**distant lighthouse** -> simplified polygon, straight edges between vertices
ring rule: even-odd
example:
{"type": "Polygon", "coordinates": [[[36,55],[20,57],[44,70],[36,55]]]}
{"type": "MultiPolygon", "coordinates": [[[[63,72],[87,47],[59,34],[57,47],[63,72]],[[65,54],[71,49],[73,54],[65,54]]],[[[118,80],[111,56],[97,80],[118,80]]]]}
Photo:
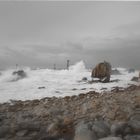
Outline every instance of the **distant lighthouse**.
{"type": "Polygon", "coordinates": [[[67,70],[69,70],[69,66],[70,60],[67,60],[67,70]]]}

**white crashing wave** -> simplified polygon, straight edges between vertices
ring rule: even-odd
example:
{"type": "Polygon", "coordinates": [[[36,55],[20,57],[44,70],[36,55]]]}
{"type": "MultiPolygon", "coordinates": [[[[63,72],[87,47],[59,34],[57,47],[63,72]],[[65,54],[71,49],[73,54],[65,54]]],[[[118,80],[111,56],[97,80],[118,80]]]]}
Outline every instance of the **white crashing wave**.
{"type": "Polygon", "coordinates": [[[74,65],[70,66],[69,70],[62,70],[42,69],[32,70],[29,68],[24,68],[25,73],[26,71],[27,77],[14,82],[10,82],[17,78],[16,75],[12,75],[13,69],[2,71],[2,75],[0,75],[0,102],[6,102],[10,100],[10,99],[15,100],[16,100],[39,99],[45,97],[50,97],[55,96],[59,97],[59,96],[63,97],[64,96],[77,95],[81,93],[84,93],[89,91],[94,90],[98,92],[102,92],[101,88],[102,89],[111,90],[112,87],[118,86],[123,87],[127,87],[129,83],[130,84],[135,84],[137,83],[131,81],[132,77],[138,75],[137,71],[133,73],[129,73],[123,68],[118,68],[119,72],[120,71],[121,75],[113,75],[111,76],[111,80],[116,80],[116,79],[120,80],[118,82],[106,83],[98,83],[90,84],[85,81],[81,81],[83,77],[85,77],[89,80],[91,80],[91,70],[86,69],[85,65],[83,61],[80,61],[74,65]]]}

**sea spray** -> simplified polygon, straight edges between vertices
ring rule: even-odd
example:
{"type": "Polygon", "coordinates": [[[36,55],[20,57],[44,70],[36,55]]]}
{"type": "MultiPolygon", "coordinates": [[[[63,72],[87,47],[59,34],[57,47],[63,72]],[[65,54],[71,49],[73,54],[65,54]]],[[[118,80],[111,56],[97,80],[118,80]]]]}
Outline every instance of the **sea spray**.
{"type": "Polygon", "coordinates": [[[91,78],[91,71],[87,70],[83,61],[81,61],[69,67],[69,70],[65,69],[60,70],[46,69],[37,69],[33,70],[29,68],[21,68],[26,72],[27,76],[27,77],[24,78],[14,82],[11,82],[11,80],[16,79],[15,75],[11,75],[15,70],[16,69],[11,69],[0,72],[3,74],[0,77],[0,93],[1,91],[0,98],[0,102],[6,102],[10,100],[10,99],[17,100],[23,100],[40,99],[44,97],[53,97],[51,96],[61,97],[68,96],[77,95],[81,93],[85,93],[89,91],[94,90],[98,92],[102,92],[102,89],[106,89],[106,91],[111,90],[114,86],[127,87],[129,83],[130,84],[134,84],[136,83],[131,81],[131,80],[133,76],[137,76],[139,72],[131,73],[127,73],[129,72],[122,68],[117,69],[121,72],[121,75],[112,75],[110,80],[114,80],[118,79],[118,81],[109,83],[95,83],[91,84],[88,82],[91,78]],[[83,76],[87,78],[87,81],[82,81],[83,76]],[[40,87],[45,87],[43,88],[38,88],[40,87]]]}

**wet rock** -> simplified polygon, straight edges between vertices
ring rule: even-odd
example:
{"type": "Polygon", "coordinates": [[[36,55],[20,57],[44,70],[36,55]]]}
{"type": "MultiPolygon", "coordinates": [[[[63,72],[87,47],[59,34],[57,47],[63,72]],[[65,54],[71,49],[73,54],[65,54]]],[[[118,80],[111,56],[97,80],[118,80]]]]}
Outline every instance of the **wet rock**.
{"type": "Polygon", "coordinates": [[[140,135],[128,135],[123,139],[126,140],[140,140],[140,135]]]}
{"type": "Polygon", "coordinates": [[[139,77],[134,77],[130,80],[133,81],[138,82],[139,81],[139,77]]]}
{"type": "Polygon", "coordinates": [[[38,87],[38,89],[45,89],[45,87],[43,85],[42,87],[38,87]]]}
{"type": "Polygon", "coordinates": [[[77,88],[73,88],[72,90],[75,91],[73,90],[77,90],[77,88]]]}
{"type": "Polygon", "coordinates": [[[73,137],[74,133],[73,124],[72,126],[73,122],[72,124],[71,119],[65,118],[66,119],[58,118],[55,120],[54,121],[54,122],[50,124],[48,128],[47,129],[48,136],[53,137],[61,138],[65,138],[65,137],[69,138],[73,137]]]}
{"type": "Polygon", "coordinates": [[[135,69],[131,68],[132,69],[128,69],[128,73],[134,73],[135,71],[135,69]]]}
{"type": "Polygon", "coordinates": [[[128,122],[129,125],[132,129],[134,134],[140,134],[140,121],[134,120],[132,120],[128,122]]]}
{"type": "Polygon", "coordinates": [[[96,134],[98,138],[100,138],[107,137],[110,133],[110,128],[108,123],[102,120],[97,121],[99,120],[95,121],[93,126],[92,127],[92,128],[96,134]]]}
{"type": "Polygon", "coordinates": [[[130,120],[135,120],[140,121],[140,107],[139,106],[135,106],[135,109],[133,109],[133,113],[130,113],[133,115],[130,116],[130,120]]]}
{"type": "Polygon", "coordinates": [[[104,82],[105,83],[110,81],[111,70],[111,66],[108,62],[104,61],[104,62],[98,64],[92,71],[91,77],[94,78],[99,78],[101,82],[104,82]]]}
{"type": "MultiPolygon", "coordinates": [[[[17,137],[12,138],[12,140],[34,140],[32,138],[27,136],[23,137],[15,136],[17,137]]],[[[9,138],[8,140],[10,140],[9,138]]]]}
{"type": "Polygon", "coordinates": [[[75,135],[74,140],[97,140],[96,134],[95,134],[93,130],[92,132],[92,130],[86,123],[85,125],[82,121],[82,123],[79,123],[75,129],[75,135]]]}
{"type": "Polygon", "coordinates": [[[23,70],[17,70],[19,71],[15,71],[11,74],[17,76],[16,78],[11,81],[16,81],[24,78],[28,76],[27,75],[23,70]]]}
{"type": "Polygon", "coordinates": [[[100,140],[122,140],[122,138],[118,137],[108,137],[99,139],[100,140]]]}
{"type": "Polygon", "coordinates": [[[17,136],[22,137],[26,135],[28,131],[26,130],[20,130],[22,131],[18,131],[16,134],[17,136]]]}
{"type": "Polygon", "coordinates": [[[116,122],[118,123],[114,123],[111,127],[111,134],[114,136],[121,136],[119,135],[123,136],[127,134],[131,134],[133,130],[132,129],[126,122],[116,122]]]}
{"type": "Polygon", "coordinates": [[[82,88],[81,90],[86,90],[86,88],[82,88]]]}
{"type": "Polygon", "coordinates": [[[35,131],[39,131],[41,126],[41,123],[40,122],[36,122],[26,121],[24,122],[19,122],[18,125],[18,130],[22,130],[35,131]]]}
{"type": "Polygon", "coordinates": [[[117,69],[112,69],[111,72],[112,75],[120,75],[121,74],[119,70],[117,69]]]}
{"type": "Polygon", "coordinates": [[[87,81],[88,80],[87,77],[83,77],[82,80],[83,81],[87,81]]]}
{"type": "Polygon", "coordinates": [[[0,138],[2,138],[6,136],[10,131],[10,127],[8,126],[1,126],[0,129],[0,138]]]}

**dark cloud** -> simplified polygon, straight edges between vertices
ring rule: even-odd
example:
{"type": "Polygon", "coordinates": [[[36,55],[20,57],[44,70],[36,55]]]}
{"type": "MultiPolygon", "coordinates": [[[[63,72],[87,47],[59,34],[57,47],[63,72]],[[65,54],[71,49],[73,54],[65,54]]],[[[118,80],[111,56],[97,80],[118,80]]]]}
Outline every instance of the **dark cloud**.
{"type": "Polygon", "coordinates": [[[19,2],[21,3],[13,2],[0,2],[0,63],[2,68],[12,66],[18,63],[19,65],[37,67],[52,67],[55,62],[59,68],[64,68],[67,59],[70,59],[72,64],[80,60],[85,60],[87,67],[93,67],[97,63],[104,60],[111,62],[113,66],[117,66],[132,67],[140,69],[139,55],[140,53],[140,15],[139,17],[140,9],[140,2],[114,2],[116,3],[108,2],[75,2],[77,3],[71,2],[19,2]]]}

